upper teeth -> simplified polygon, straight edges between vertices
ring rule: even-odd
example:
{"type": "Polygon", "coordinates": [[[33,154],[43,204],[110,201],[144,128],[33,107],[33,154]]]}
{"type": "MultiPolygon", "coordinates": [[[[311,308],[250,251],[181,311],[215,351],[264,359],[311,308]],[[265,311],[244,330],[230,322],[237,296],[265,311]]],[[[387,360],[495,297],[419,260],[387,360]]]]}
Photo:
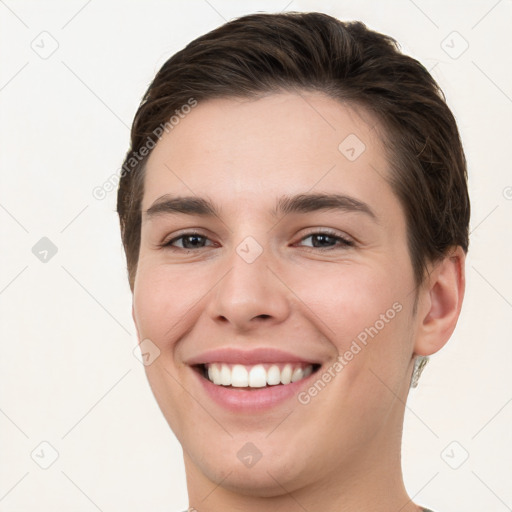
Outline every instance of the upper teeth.
{"type": "Polygon", "coordinates": [[[238,364],[232,365],[224,363],[205,364],[209,380],[217,385],[239,387],[252,387],[256,388],[268,385],[288,384],[291,382],[295,382],[308,376],[312,373],[312,365],[305,365],[301,363],[291,364],[286,364],[281,368],[276,364],[268,365],[258,364],[251,367],[238,364]]]}

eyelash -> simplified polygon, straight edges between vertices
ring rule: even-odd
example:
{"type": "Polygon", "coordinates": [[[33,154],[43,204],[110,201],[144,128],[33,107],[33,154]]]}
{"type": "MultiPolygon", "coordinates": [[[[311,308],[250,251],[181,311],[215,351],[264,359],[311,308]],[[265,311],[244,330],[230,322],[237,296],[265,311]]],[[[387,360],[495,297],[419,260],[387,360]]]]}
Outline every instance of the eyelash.
{"type": "MultiPolygon", "coordinates": [[[[300,241],[302,242],[307,239],[316,235],[327,236],[341,244],[337,247],[341,249],[356,246],[353,241],[343,237],[332,231],[328,230],[322,230],[320,231],[314,231],[301,238],[300,241]]],[[[172,244],[179,240],[193,236],[202,238],[206,240],[209,238],[198,232],[186,232],[170,240],[159,245],[159,247],[169,249],[175,251],[193,251],[196,249],[191,249],[171,246],[172,244]]],[[[336,247],[329,247],[325,248],[319,247],[307,247],[310,249],[317,249],[321,251],[328,251],[336,249],[336,247]]],[[[200,247],[197,249],[203,249],[207,247],[200,247]]]]}

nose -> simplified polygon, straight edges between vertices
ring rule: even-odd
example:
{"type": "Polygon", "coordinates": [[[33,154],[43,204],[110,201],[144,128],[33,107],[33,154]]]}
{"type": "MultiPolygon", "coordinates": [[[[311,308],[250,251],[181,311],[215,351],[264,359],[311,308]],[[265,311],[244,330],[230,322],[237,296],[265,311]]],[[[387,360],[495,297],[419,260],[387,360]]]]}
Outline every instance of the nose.
{"type": "Polygon", "coordinates": [[[208,307],[208,312],[213,321],[226,324],[238,332],[250,331],[262,326],[274,326],[286,320],[290,313],[290,292],[276,271],[278,266],[266,249],[253,261],[248,260],[243,253],[234,251],[226,261],[222,272],[223,276],[211,292],[208,307]]]}

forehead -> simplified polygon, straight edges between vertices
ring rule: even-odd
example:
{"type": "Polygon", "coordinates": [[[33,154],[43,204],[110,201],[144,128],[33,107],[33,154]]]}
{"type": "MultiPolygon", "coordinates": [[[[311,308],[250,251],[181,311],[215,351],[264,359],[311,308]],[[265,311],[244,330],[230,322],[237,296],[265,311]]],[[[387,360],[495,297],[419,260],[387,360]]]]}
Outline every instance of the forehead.
{"type": "Polygon", "coordinates": [[[247,204],[253,204],[254,195],[274,197],[283,194],[299,194],[307,191],[322,192],[339,191],[355,197],[365,195],[367,199],[391,192],[385,178],[388,172],[385,148],[378,122],[367,110],[344,104],[320,93],[301,93],[272,94],[256,99],[229,98],[202,101],[180,120],[169,132],[165,133],[152,152],[146,164],[145,191],[142,206],[143,212],[161,195],[168,192],[181,195],[210,195],[226,200],[247,200],[247,204]]]}

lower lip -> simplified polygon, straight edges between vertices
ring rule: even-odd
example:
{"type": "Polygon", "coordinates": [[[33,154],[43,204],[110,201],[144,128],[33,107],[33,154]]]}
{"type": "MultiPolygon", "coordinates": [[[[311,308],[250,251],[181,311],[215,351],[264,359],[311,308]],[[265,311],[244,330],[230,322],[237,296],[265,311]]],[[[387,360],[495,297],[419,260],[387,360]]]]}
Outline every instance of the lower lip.
{"type": "Polygon", "coordinates": [[[314,372],[307,377],[290,384],[269,386],[262,388],[255,388],[248,390],[241,388],[235,388],[216,385],[203,376],[198,371],[193,371],[212,400],[226,409],[235,412],[248,411],[246,412],[267,410],[280,404],[297,395],[318,371],[314,372]]]}

